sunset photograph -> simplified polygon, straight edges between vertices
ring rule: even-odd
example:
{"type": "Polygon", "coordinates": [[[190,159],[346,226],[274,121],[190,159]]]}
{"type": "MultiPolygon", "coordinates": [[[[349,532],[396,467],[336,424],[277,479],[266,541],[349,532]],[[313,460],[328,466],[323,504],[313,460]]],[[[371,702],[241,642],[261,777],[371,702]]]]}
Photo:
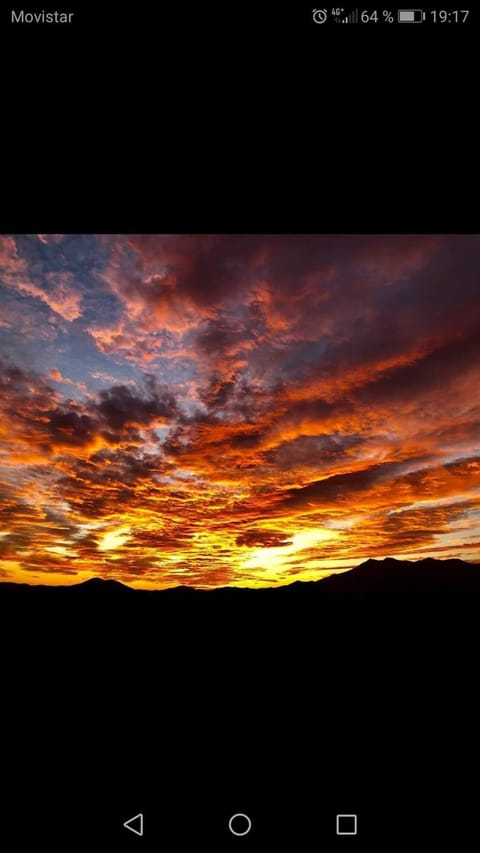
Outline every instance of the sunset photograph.
{"type": "Polygon", "coordinates": [[[467,235],[35,235],[0,236],[0,503],[0,581],[63,587],[99,578],[150,591],[182,586],[208,590],[223,587],[269,588],[345,574],[366,561],[480,560],[480,237],[467,235]]]}

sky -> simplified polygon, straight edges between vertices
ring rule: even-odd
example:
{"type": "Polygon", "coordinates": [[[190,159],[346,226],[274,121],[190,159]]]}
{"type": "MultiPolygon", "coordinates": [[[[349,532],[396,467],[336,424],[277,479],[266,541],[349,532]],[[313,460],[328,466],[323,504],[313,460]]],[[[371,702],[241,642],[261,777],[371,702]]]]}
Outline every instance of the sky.
{"type": "Polygon", "coordinates": [[[262,587],[321,578],[373,558],[457,558],[480,561],[480,237],[439,235],[18,235],[0,237],[0,581],[70,585],[95,576],[113,578],[139,588],[243,586],[262,587]]]}

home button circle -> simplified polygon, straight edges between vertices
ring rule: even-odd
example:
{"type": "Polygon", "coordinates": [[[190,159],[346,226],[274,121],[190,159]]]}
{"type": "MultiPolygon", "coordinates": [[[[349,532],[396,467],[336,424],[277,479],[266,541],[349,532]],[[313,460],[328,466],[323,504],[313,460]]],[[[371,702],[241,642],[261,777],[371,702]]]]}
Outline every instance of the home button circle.
{"type": "Polygon", "coordinates": [[[233,835],[241,837],[247,835],[250,831],[252,827],[252,823],[250,819],[246,814],[240,813],[236,813],[229,819],[228,826],[230,831],[233,835]]]}

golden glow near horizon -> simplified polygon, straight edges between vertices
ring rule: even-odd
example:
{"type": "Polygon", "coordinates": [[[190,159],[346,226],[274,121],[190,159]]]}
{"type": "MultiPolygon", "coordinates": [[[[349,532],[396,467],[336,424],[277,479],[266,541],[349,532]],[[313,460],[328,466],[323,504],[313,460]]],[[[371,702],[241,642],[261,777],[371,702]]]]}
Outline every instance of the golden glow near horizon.
{"type": "MultiPolygon", "coordinates": [[[[282,580],[289,573],[288,568],[289,562],[294,558],[301,559],[301,555],[304,550],[321,547],[321,543],[333,540],[340,534],[336,531],[307,530],[293,535],[291,544],[278,547],[273,546],[257,549],[247,555],[246,559],[241,564],[241,569],[248,571],[258,571],[260,580],[275,581],[279,575],[282,580]]],[[[318,569],[322,567],[316,564],[322,561],[308,560],[308,568],[301,574],[304,580],[319,578],[318,569]]],[[[330,574],[327,570],[324,574],[330,574]]]]}
{"type": "Polygon", "coordinates": [[[3,402],[0,414],[0,579],[31,583],[70,584],[95,576],[112,577],[139,588],[161,588],[182,584],[206,588],[224,585],[262,587],[320,578],[376,556],[415,559],[430,556],[480,561],[480,302],[478,298],[480,238],[439,236],[137,236],[0,237],[0,387],[3,402]]]}
{"type": "Polygon", "coordinates": [[[97,548],[101,551],[108,551],[117,549],[130,540],[131,527],[121,527],[115,530],[108,531],[102,536],[97,548]]]}

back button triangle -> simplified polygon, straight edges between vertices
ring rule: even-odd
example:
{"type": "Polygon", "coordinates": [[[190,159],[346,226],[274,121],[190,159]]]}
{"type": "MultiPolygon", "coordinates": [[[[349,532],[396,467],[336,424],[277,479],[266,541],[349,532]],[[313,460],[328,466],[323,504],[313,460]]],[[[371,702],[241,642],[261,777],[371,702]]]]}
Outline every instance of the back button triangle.
{"type": "Polygon", "coordinates": [[[143,813],[140,813],[132,817],[123,823],[123,826],[135,834],[139,836],[143,836],[143,813]]]}

